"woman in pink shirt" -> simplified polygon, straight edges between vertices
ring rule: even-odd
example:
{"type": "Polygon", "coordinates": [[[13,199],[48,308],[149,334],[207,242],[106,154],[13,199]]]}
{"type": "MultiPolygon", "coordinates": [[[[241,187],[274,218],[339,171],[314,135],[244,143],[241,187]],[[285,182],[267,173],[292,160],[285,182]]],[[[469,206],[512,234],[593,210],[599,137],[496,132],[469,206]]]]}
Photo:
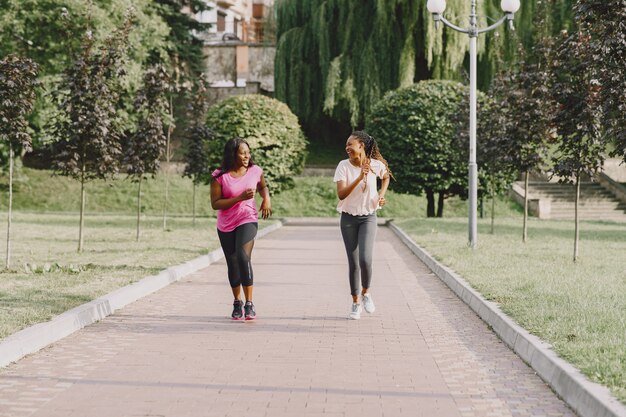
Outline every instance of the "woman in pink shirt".
{"type": "Polygon", "coordinates": [[[251,255],[258,228],[258,214],[254,197],[257,190],[262,197],[261,212],[263,218],[267,219],[272,213],[269,191],[265,182],[262,169],[252,162],[249,144],[244,140],[237,137],[226,142],[221,168],[212,173],[213,179],[211,183],[211,207],[217,211],[217,229],[220,242],[227,262],[228,276],[234,298],[232,320],[252,320],[256,318],[256,311],[252,301],[253,283],[253,274],[251,264],[251,255]],[[241,298],[242,287],[245,299],[245,305],[241,298]]]}

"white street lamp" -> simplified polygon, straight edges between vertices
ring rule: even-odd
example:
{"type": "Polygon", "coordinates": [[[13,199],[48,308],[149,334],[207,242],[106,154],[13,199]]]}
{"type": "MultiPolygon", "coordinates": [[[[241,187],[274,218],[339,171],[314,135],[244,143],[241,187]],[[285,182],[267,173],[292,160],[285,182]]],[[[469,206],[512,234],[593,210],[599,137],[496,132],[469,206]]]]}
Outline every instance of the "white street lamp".
{"type": "Polygon", "coordinates": [[[446,7],[446,1],[444,0],[428,0],[427,4],[427,8],[430,13],[435,14],[442,14],[444,11],[446,7]]]}
{"type": "Polygon", "coordinates": [[[519,10],[520,6],[520,1],[518,0],[502,0],[501,3],[501,9],[506,13],[515,13],[519,10]]]}
{"type": "Polygon", "coordinates": [[[468,169],[469,181],[469,197],[468,201],[469,209],[469,246],[475,248],[477,244],[477,183],[476,144],[476,96],[477,50],[477,35],[495,29],[506,21],[513,30],[513,23],[514,13],[520,9],[520,0],[501,0],[501,8],[506,14],[490,26],[480,29],[477,24],[476,5],[476,0],[471,0],[470,28],[465,29],[451,23],[442,16],[446,6],[445,0],[428,0],[427,9],[433,16],[437,28],[440,22],[457,31],[468,34],[470,39],[470,104],[469,159],[468,169]]]}

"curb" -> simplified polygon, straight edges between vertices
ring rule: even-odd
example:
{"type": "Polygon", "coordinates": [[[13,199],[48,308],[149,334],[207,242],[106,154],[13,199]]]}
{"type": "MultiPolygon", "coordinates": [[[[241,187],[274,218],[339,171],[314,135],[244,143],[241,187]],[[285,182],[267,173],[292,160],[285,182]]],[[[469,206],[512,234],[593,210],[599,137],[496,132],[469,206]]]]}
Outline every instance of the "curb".
{"type": "MultiPolygon", "coordinates": [[[[335,226],[339,227],[340,223],[340,216],[334,217],[284,217],[279,220],[286,226],[312,226],[316,227],[323,226],[335,226]]],[[[378,226],[385,226],[392,219],[382,218],[378,217],[377,222],[378,226]]]]}
{"type": "Polygon", "coordinates": [[[500,310],[496,304],[486,300],[455,272],[439,263],[425,250],[418,245],[401,229],[392,222],[387,222],[388,226],[417,257],[487,324],[491,327],[503,342],[536,371],[539,376],[581,417],[626,417],[626,409],[610,392],[606,387],[590,381],[575,367],[562,359],[552,350],[550,345],[522,328],[500,310]]]}
{"type": "MultiPolygon", "coordinates": [[[[60,314],[47,322],[35,324],[9,336],[0,343],[0,368],[4,367],[57,341],[77,331],[86,326],[103,319],[123,307],[165,287],[174,282],[178,281],[186,276],[206,267],[222,258],[223,254],[222,249],[217,249],[207,254],[182,264],[165,269],[157,275],[145,277],[139,281],[116,290],[101,297],[60,314]]],[[[279,221],[260,230],[257,234],[258,239],[282,227],[283,223],[279,221]]]]}

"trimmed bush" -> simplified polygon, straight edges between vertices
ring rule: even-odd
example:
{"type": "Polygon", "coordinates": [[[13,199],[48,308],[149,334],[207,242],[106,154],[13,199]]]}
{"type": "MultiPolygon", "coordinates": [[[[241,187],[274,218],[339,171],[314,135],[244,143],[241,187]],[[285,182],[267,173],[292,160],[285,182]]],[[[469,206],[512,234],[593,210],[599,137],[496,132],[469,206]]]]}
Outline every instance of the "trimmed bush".
{"type": "Polygon", "coordinates": [[[211,167],[219,167],[223,156],[224,143],[235,136],[245,139],[250,144],[253,161],[263,168],[266,181],[272,193],[278,193],[283,190],[293,187],[293,176],[300,174],[304,167],[307,142],[302,131],[297,118],[283,102],[261,95],[243,95],[229,98],[217,104],[209,109],[207,117],[207,126],[215,132],[215,137],[209,144],[209,162],[211,167]]]}
{"type": "Polygon", "coordinates": [[[466,145],[458,141],[459,124],[456,115],[460,110],[460,106],[466,103],[465,99],[467,87],[458,82],[438,80],[429,80],[420,82],[409,87],[389,92],[374,106],[366,121],[366,130],[377,139],[381,152],[387,160],[397,181],[392,181],[391,187],[396,191],[419,195],[426,194],[428,202],[427,213],[429,217],[435,216],[435,195],[439,202],[436,216],[442,216],[444,199],[453,195],[465,195],[467,185],[467,154],[466,145]]]}

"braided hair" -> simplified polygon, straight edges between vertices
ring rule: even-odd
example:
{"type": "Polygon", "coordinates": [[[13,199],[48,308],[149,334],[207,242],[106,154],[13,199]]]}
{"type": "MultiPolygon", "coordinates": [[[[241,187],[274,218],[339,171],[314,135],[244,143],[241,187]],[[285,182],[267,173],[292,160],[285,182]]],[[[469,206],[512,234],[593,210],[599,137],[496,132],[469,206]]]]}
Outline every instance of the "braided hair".
{"type": "Polygon", "coordinates": [[[355,138],[364,145],[365,149],[366,158],[370,159],[374,159],[378,160],[382,162],[386,168],[391,178],[395,179],[389,167],[387,162],[380,152],[377,142],[374,138],[364,131],[353,131],[350,136],[355,138]]]}

